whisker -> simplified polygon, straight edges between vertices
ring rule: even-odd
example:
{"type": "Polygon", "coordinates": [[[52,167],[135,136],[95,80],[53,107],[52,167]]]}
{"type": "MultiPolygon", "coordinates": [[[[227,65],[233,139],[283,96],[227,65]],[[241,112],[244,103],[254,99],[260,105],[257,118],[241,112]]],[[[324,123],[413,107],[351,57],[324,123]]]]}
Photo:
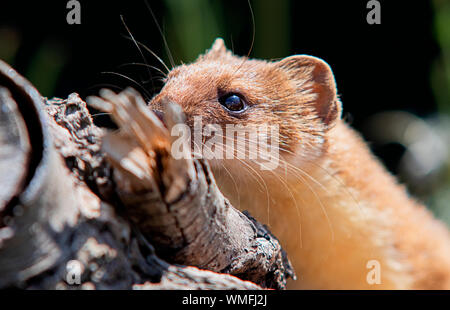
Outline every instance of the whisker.
{"type": "MultiPolygon", "coordinates": [[[[137,48],[142,58],[147,65],[147,61],[141,49],[134,38],[130,30],[126,24],[124,20],[123,15],[120,15],[121,20],[126,30],[130,36],[133,42],[137,48]]],[[[154,86],[151,72],[149,68],[147,68],[150,80],[152,81],[152,85],[153,93],[155,90],[155,86],[154,86]]]]}
{"type": "Polygon", "coordinates": [[[228,170],[224,164],[225,163],[221,163],[222,168],[225,170],[231,179],[234,185],[235,191],[237,195],[238,203],[238,209],[240,206],[240,202],[241,204],[240,197],[240,193],[238,189],[237,183],[234,178],[230,171],[228,170]]]}
{"type": "MultiPolygon", "coordinates": [[[[239,161],[245,165],[247,165],[249,169],[251,169],[254,173],[258,175],[263,182],[264,187],[266,194],[267,205],[267,209],[268,225],[270,225],[270,197],[268,188],[266,183],[263,177],[252,167],[243,161],[241,159],[237,158],[239,161]]],[[[226,136],[221,135],[217,133],[214,133],[218,136],[217,137],[225,138],[226,141],[230,141],[231,138],[226,136]]],[[[245,153],[244,153],[238,149],[236,149],[236,152],[245,156],[245,153]]],[[[225,145],[221,144],[221,149],[224,150],[223,146],[225,145]]],[[[247,142],[250,142],[248,139],[247,142]]],[[[256,153],[252,153],[253,155],[256,153]]]]}
{"type": "Polygon", "coordinates": [[[95,117],[105,115],[110,115],[113,113],[107,112],[100,112],[102,113],[97,113],[90,115],[93,117],[95,117]]]}
{"type": "Polygon", "coordinates": [[[124,88],[117,85],[106,83],[99,83],[101,84],[96,84],[92,86],[87,88],[87,90],[91,90],[97,88],[107,88],[116,89],[120,91],[122,91],[124,88]]]}
{"type": "MultiPolygon", "coordinates": [[[[308,163],[312,164],[318,168],[320,169],[337,182],[351,198],[354,202],[360,211],[364,216],[364,218],[368,218],[364,211],[361,207],[359,202],[347,188],[343,183],[341,180],[340,180],[327,170],[318,164],[312,161],[308,161],[308,163]]],[[[298,171],[302,173],[309,178],[314,182],[319,185],[322,189],[328,193],[330,192],[319,182],[307,173],[298,167],[292,165],[288,162],[287,161],[285,162],[293,168],[293,169],[297,169],[298,171]]],[[[283,149],[283,151],[294,155],[296,154],[291,151],[286,149],[283,149]]]]}
{"type": "MultiPolygon", "coordinates": [[[[267,184],[265,182],[264,178],[252,167],[240,159],[239,158],[235,158],[238,160],[243,164],[253,171],[259,178],[262,182],[261,184],[257,178],[256,180],[260,186],[261,188],[265,190],[267,195],[267,198],[268,206],[270,201],[269,202],[270,197],[269,196],[267,184]]],[[[224,146],[225,146],[222,142],[220,145],[216,144],[216,147],[220,147],[220,150],[224,151],[225,150],[224,146]]],[[[218,136],[216,137],[227,138],[229,137],[226,137],[217,133],[214,133],[218,136]]],[[[235,150],[238,152],[239,152],[239,150],[235,150]]],[[[239,153],[242,154],[244,153],[239,153]]]]}
{"type": "Polygon", "coordinates": [[[248,53],[246,57],[243,57],[243,60],[239,67],[236,70],[232,75],[235,75],[241,68],[247,60],[248,60],[252,50],[253,50],[255,38],[256,26],[254,14],[250,1],[251,0],[248,0],[248,3],[251,15],[252,23],[252,39],[250,47],[248,53]]]}
{"type": "Polygon", "coordinates": [[[244,161],[240,159],[238,159],[241,163],[245,165],[250,169],[262,180],[266,194],[267,205],[267,209],[268,225],[270,225],[270,196],[268,188],[266,183],[264,179],[257,171],[244,161]]]}
{"type": "Polygon", "coordinates": [[[148,98],[146,99],[150,99],[152,97],[150,93],[139,83],[133,79],[123,74],[115,72],[109,71],[100,72],[103,74],[109,74],[116,75],[123,78],[128,80],[132,82],[136,85],[139,86],[140,89],[142,89],[148,98]]]}
{"type": "MultiPolygon", "coordinates": [[[[148,47],[144,44],[137,40],[135,40],[136,43],[143,48],[153,56],[163,65],[164,69],[166,69],[168,73],[169,72],[171,71],[161,58],[154,52],[148,47]]],[[[126,38],[131,40],[131,38],[124,36],[126,38]]]]}
{"type": "MultiPolygon", "coordinates": [[[[286,182],[281,179],[274,171],[270,170],[269,170],[284,186],[288,192],[292,201],[293,201],[294,205],[297,215],[299,223],[299,231],[300,247],[302,248],[303,245],[302,240],[302,228],[301,211],[299,206],[296,200],[294,195],[286,182]]],[[[268,224],[270,227],[270,197],[271,196],[267,196],[268,201],[267,208],[268,224]]],[[[244,161],[238,158],[239,161],[250,168],[251,166],[244,161]]],[[[266,193],[269,195],[269,191],[265,182],[264,183],[266,187],[266,193]]],[[[252,154],[255,155],[255,152],[251,152],[251,150],[247,150],[252,154]]],[[[253,171],[259,175],[255,169],[251,168],[253,171]]],[[[303,199],[304,198],[300,198],[304,204],[305,203],[303,199]]],[[[247,142],[253,142],[255,141],[251,141],[247,140],[247,142]]],[[[229,138],[225,136],[221,136],[226,138],[225,139],[229,138]]],[[[241,150],[235,150],[238,152],[241,150]]],[[[264,166],[264,163],[260,165],[264,166]]],[[[263,179],[264,180],[261,176],[259,177],[263,179]]]]}
{"type": "Polygon", "coordinates": [[[253,49],[255,40],[256,25],[255,20],[254,13],[251,5],[250,0],[248,0],[248,3],[251,14],[252,24],[252,39],[250,48],[248,52],[247,57],[249,57],[253,49]]]}
{"type": "MultiPolygon", "coordinates": [[[[304,247],[303,246],[302,237],[302,222],[301,211],[293,194],[286,182],[285,182],[274,172],[270,170],[270,171],[274,176],[278,178],[278,179],[285,187],[288,191],[294,204],[296,211],[299,223],[299,230],[300,248],[304,247]]],[[[302,199],[303,204],[305,204],[305,202],[301,196],[300,197],[301,201],[302,199]]]]}
{"type": "Polygon", "coordinates": [[[152,16],[153,19],[157,27],[159,32],[162,37],[169,59],[170,62],[173,69],[175,67],[175,63],[171,52],[168,45],[167,41],[157,20],[152,9],[151,8],[147,0],[145,3],[152,16]]]}
{"type": "Polygon", "coordinates": [[[125,66],[134,65],[139,66],[143,66],[156,70],[161,73],[164,77],[167,77],[167,74],[163,71],[157,67],[155,66],[150,65],[146,63],[141,63],[134,62],[130,63],[126,63],[118,66],[118,68],[120,68],[125,66]]]}
{"type": "MultiPolygon", "coordinates": [[[[334,235],[334,230],[332,226],[332,224],[325,207],[320,197],[317,193],[312,187],[307,180],[302,177],[299,174],[298,176],[299,178],[303,180],[303,182],[301,183],[305,184],[315,197],[318,202],[325,217],[328,223],[331,233],[331,238],[334,243],[335,238],[334,235]]],[[[305,174],[308,175],[309,177],[309,174],[305,174]]]]}
{"type": "Polygon", "coordinates": [[[314,165],[326,173],[327,173],[327,175],[334,179],[344,190],[350,196],[357,206],[360,211],[363,215],[365,219],[367,219],[367,215],[356,198],[347,188],[343,183],[343,182],[336,177],[331,173],[321,166],[316,163],[312,162],[309,162],[314,165]]]}
{"type": "MultiPolygon", "coordinates": [[[[332,224],[325,207],[320,197],[314,189],[305,178],[298,174],[294,173],[295,176],[299,179],[301,183],[305,184],[314,196],[318,202],[325,217],[330,228],[331,238],[334,243],[334,239],[335,241],[334,230],[332,224]]],[[[294,203],[299,219],[300,231],[301,229],[301,217],[299,208],[295,197],[285,181],[284,181],[274,172],[270,170],[270,171],[286,188],[291,198],[294,203]]],[[[327,192],[329,191],[325,188],[322,184],[316,180],[311,176],[299,168],[292,165],[282,158],[281,158],[283,163],[294,172],[299,172],[309,177],[316,182],[316,184],[320,186],[320,188],[327,192]]],[[[238,158],[237,158],[240,162],[248,167],[264,181],[264,185],[267,186],[263,178],[258,174],[256,170],[249,165],[244,161],[238,158]]],[[[230,137],[222,135],[215,133],[218,137],[225,138],[225,141],[230,140],[230,137]]],[[[252,143],[256,144],[256,142],[248,139],[245,136],[244,139],[247,143],[252,143]]],[[[253,155],[258,155],[249,148],[247,151],[253,155]]],[[[244,153],[240,150],[236,149],[239,155],[244,153]]],[[[266,191],[268,194],[268,190],[266,186],[266,191]]],[[[300,239],[301,237],[301,231],[300,233],[300,239]]],[[[263,164],[260,165],[264,166],[263,164]]],[[[270,197],[267,198],[270,199],[270,197]]],[[[270,209],[270,207],[267,208],[270,209]]]]}

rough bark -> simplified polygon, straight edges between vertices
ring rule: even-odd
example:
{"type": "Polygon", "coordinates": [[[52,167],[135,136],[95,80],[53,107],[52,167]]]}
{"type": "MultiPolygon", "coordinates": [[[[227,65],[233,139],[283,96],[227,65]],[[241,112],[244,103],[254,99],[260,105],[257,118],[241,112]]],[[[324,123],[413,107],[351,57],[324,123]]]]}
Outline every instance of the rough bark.
{"type": "Polygon", "coordinates": [[[164,124],[148,110],[139,94],[132,90],[127,90],[118,95],[106,90],[91,101],[95,106],[111,113],[121,130],[108,132],[95,126],[85,103],[74,93],[66,99],[45,99],[24,79],[4,63],[0,63],[0,287],[43,288],[152,289],[233,289],[284,288],[288,277],[293,275],[293,271],[278,241],[269,231],[250,216],[233,208],[217,187],[207,162],[190,158],[174,160],[170,152],[172,141],[169,131],[174,125],[184,121],[179,106],[167,103],[164,124]],[[78,275],[82,285],[73,285],[78,275]]]}

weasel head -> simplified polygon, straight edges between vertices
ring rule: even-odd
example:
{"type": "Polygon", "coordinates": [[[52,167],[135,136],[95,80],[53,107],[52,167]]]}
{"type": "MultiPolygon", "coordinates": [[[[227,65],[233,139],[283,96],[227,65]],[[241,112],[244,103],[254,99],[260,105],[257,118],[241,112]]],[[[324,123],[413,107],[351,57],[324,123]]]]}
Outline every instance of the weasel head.
{"type": "MultiPolygon", "coordinates": [[[[185,113],[187,124],[193,129],[194,119],[200,117],[203,125],[214,124],[222,128],[221,136],[226,136],[226,126],[274,126],[278,128],[276,143],[276,148],[283,160],[292,161],[312,161],[323,155],[327,148],[327,131],[335,125],[341,114],[341,105],[337,96],[333,74],[329,66],[322,60],[308,55],[296,55],[272,62],[236,56],[226,48],[223,40],[218,38],[208,50],[193,63],[176,67],[169,72],[161,92],[152,99],[149,105],[151,109],[159,111],[163,101],[168,100],[179,104],[185,113]]],[[[269,130],[263,134],[247,135],[246,142],[256,143],[255,137],[263,137],[257,141],[273,139],[274,132],[269,130]]],[[[224,137],[223,143],[228,142],[224,137]]]]}

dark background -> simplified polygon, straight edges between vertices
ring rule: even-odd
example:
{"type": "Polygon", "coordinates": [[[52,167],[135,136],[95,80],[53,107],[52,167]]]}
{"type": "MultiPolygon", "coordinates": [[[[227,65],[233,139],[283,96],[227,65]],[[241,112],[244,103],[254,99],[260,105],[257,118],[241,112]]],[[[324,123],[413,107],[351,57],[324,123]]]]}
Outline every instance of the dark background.
{"type": "MultiPolygon", "coordinates": [[[[432,9],[430,1],[417,1],[413,4],[406,5],[400,1],[381,1],[382,13],[382,25],[368,25],[366,21],[367,1],[289,1],[283,4],[279,1],[256,0],[251,4],[255,14],[255,47],[250,56],[270,59],[283,57],[298,53],[310,54],[324,59],[332,66],[345,110],[353,115],[354,124],[359,125],[369,114],[388,109],[405,109],[421,115],[432,112],[436,109],[430,82],[430,72],[431,64],[438,54],[438,47],[432,31],[432,9]],[[285,20],[279,20],[281,14],[272,10],[260,14],[258,1],[269,8],[289,6],[285,20]],[[277,33],[278,28],[289,33],[277,33]],[[280,43],[285,46],[275,48],[280,43]]],[[[48,86],[44,82],[32,81],[39,88],[39,84],[44,84],[43,95],[65,97],[71,92],[78,91],[83,97],[96,91],[95,84],[111,82],[111,77],[100,75],[104,71],[124,72],[118,66],[131,62],[143,62],[133,42],[123,37],[128,34],[120,18],[122,14],[134,38],[146,45],[168,62],[158,29],[144,1],[81,1],[82,25],[68,25],[66,21],[66,0],[55,2],[25,1],[3,4],[0,12],[0,25],[12,27],[20,37],[20,44],[14,57],[7,59],[21,74],[42,75],[46,72],[30,73],[43,50],[55,49],[52,60],[60,62],[61,67],[55,84],[48,86]]],[[[217,1],[202,1],[213,5],[225,25],[216,34],[206,34],[210,37],[202,40],[203,46],[192,46],[195,56],[208,48],[216,36],[223,36],[229,48],[233,47],[236,54],[247,54],[252,41],[252,19],[247,1],[217,1]]],[[[160,25],[168,32],[167,27],[176,28],[175,21],[166,16],[168,9],[165,1],[148,1],[160,25]]],[[[195,60],[176,48],[178,43],[166,38],[177,63],[195,60]]],[[[147,52],[146,59],[153,65],[158,65],[147,52]]],[[[179,2],[200,2],[193,0],[180,0],[179,2]]],[[[143,74],[147,70],[133,69],[143,74]]],[[[138,74],[132,77],[140,82],[138,74]]],[[[191,16],[193,20],[199,16],[191,16]]]]}
{"type": "MultiPolygon", "coordinates": [[[[66,0],[56,2],[4,1],[0,5],[0,56],[31,81],[44,96],[65,98],[72,92],[78,92],[82,98],[98,92],[99,88],[106,86],[117,89],[130,85],[142,91],[153,93],[153,86],[160,87],[157,71],[152,70],[153,82],[149,81],[149,72],[145,67],[129,64],[135,62],[146,63],[163,68],[150,53],[144,51],[145,61],[133,42],[125,37],[129,35],[120,17],[122,16],[133,37],[152,50],[169,65],[170,61],[157,26],[148,7],[150,6],[163,32],[176,64],[193,61],[198,54],[209,48],[215,37],[223,37],[228,47],[241,56],[249,52],[254,32],[255,40],[250,57],[276,59],[295,54],[309,54],[325,59],[333,69],[344,108],[344,117],[369,140],[372,148],[393,173],[398,174],[398,164],[406,148],[400,143],[378,143],[372,140],[365,127],[366,122],[375,114],[382,111],[402,110],[424,119],[436,113],[444,114],[449,112],[448,73],[445,69],[445,58],[448,18],[442,12],[450,12],[448,1],[418,1],[410,2],[381,0],[381,25],[367,25],[367,0],[339,1],[282,1],[256,0],[250,1],[255,23],[253,28],[251,11],[247,1],[189,0],[144,1],[81,1],[81,25],[68,25],[66,21],[66,0]],[[139,85],[127,79],[107,72],[112,71],[125,75],[135,80],[139,85]]],[[[427,200],[433,190],[427,190],[423,199],[427,200]]],[[[95,121],[105,122],[105,116],[98,116],[95,121]]]]}

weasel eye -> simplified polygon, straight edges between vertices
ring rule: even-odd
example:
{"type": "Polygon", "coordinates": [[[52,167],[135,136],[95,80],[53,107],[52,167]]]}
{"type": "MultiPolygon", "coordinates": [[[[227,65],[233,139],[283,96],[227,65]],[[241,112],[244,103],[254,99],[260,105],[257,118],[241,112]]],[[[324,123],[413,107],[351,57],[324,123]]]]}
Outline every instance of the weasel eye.
{"type": "Polygon", "coordinates": [[[219,100],[219,102],[227,109],[234,112],[240,112],[246,109],[246,104],[242,98],[235,94],[231,94],[223,96],[219,100]]]}

